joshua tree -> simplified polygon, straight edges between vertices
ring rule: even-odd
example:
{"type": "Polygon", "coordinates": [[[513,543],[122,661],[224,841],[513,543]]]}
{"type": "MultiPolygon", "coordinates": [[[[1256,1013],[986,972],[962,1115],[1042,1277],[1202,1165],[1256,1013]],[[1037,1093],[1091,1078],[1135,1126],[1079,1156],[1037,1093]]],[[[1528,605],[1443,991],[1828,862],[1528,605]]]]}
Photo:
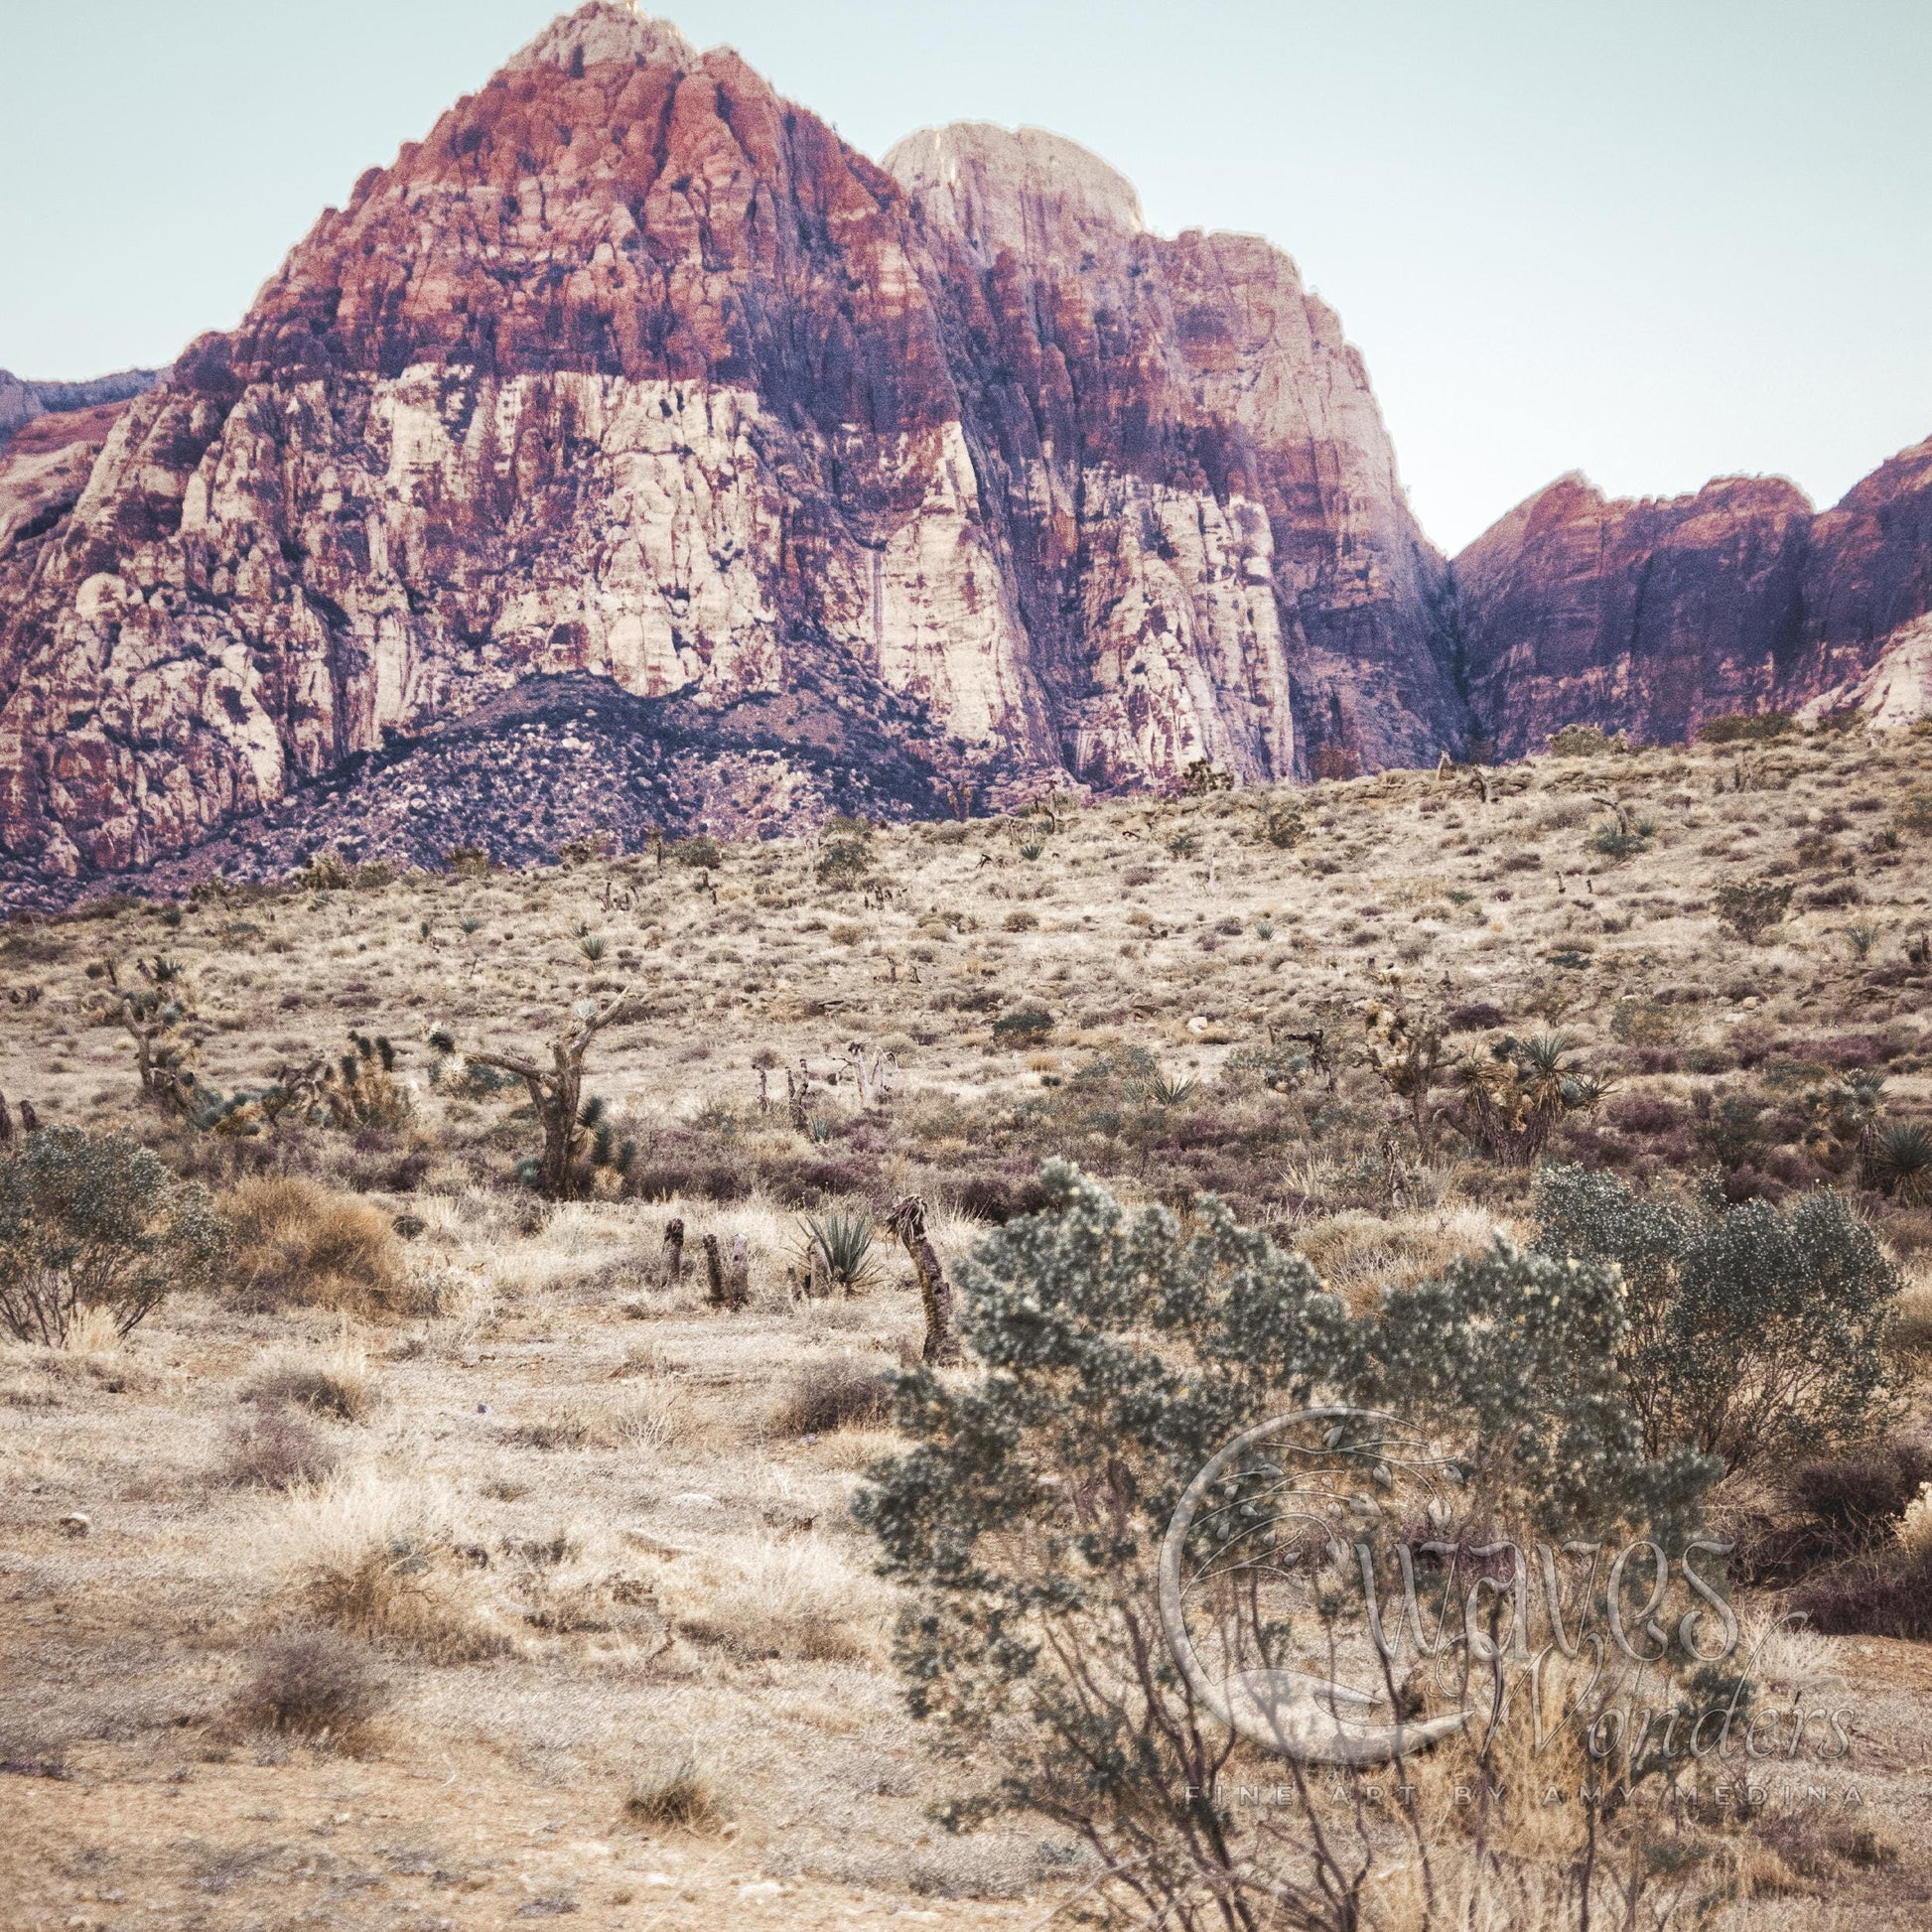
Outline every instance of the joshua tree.
{"type": "Polygon", "coordinates": [[[114,962],[102,961],[88,968],[89,977],[106,979],[112,1003],[108,1010],[134,1042],[138,1077],[143,1097],[166,1112],[187,1113],[193,1108],[196,1079],[188,1064],[190,1049],[178,1032],[190,1009],[184,972],[179,963],[159,954],[151,961],[136,960],[137,969],[147,985],[122,989],[114,962]]]}
{"type": "Polygon", "coordinates": [[[749,1263],[744,1235],[734,1237],[729,1264],[725,1260],[717,1234],[708,1232],[702,1238],[708,1285],[708,1299],[712,1306],[730,1309],[742,1309],[749,1299],[749,1263]]]}
{"type": "Polygon", "coordinates": [[[1387,1002],[1370,1000],[1360,1008],[1367,1030],[1365,1060],[1393,1095],[1407,1104],[1422,1159],[1428,1160],[1432,1151],[1434,1122],[1429,1097],[1436,1084],[1445,1035],[1442,1023],[1433,1016],[1413,1013],[1387,1002]]]}
{"type": "MultiPolygon", "coordinates": [[[[600,1166],[621,1173],[629,1166],[632,1147],[614,1148],[603,1100],[583,1096],[584,1066],[591,1045],[601,1031],[631,1016],[635,1006],[630,990],[626,988],[602,1005],[590,998],[573,1004],[570,1023],[552,1037],[549,1067],[530,1057],[509,1053],[475,1052],[466,1056],[472,1064],[497,1068],[523,1081],[543,1137],[542,1153],[526,1167],[530,1178],[544,1197],[555,1200],[581,1198],[589,1192],[592,1176],[600,1166]]],[[[451,1035],[441,1030],[431,1035],[430,1045],[446,1054],[457,1050],[451,1035]]]]}
{"type": "Polygon", "coordinates": [[[1592,1108],[1605,1094],[1609,1083],[1577,1067],[1569,1058],[1576,1043],[1566,1035],[1546,1033],[1523,1040],[1510,1035],[1492,1044],[1485,1053],[1467,1056],[1455,1069],[1454,1078],[1460,1092],[1453,1110],[1444,1110],[1461,1134],[1507,1165],[1530,1168],[1540,1158],[1554,1128],[1566,1116],[1592,1108]]]}
{"type": "Polygon", "coordinates": [[[906,1195],[894,1205],[887,1218],[887,1226],[906,1250],[919,1284],[926,1320],[921,1360],[933,1366],[957,1364],[962,1358],[961,1346],[954,1326],[952,1292],[925,1229],[926,1205],[921,1196],[906,1195]]]}

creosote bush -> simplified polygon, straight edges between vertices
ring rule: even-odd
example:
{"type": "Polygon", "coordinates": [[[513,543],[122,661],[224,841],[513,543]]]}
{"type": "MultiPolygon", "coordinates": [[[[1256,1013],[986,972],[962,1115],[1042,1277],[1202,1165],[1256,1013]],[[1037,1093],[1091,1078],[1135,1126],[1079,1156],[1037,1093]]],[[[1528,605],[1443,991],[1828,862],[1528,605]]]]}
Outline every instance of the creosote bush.
{"type": "MultiPolygon", "coordinates": [[[[897,1643],[913,1713],[939,1727],[948,1750],[996,1756],[1005,1774],[953,1804],[960,1826],[1006,1809],[1031,1810],[1079,1835],[1107,1868],[1094,1900],[1176,1928],[1297,1926],[1336,1932],[1363,1924],[1378,1861],[1366,1841],[1339,1857],[1311,1797],[1238,1821],[1216,1791],[1241,1763],[1170,1661],[1156,1607],[1155,1560],[1178,1497],[1210,1455],[1255,1422],[1324,1400],[1394,1412],[1451,1448],[1465,1472],[1467,1538],[1616,1536],[1642,1529],[1671,1544],[1688,1533],[1717,1464],[1690,1450],[1649,1458],[1615,1365],[1625,1320],[1616,1270],[1495,1248],[1353,1318],[1309,1266],[1205,1196],[1185,1227],[1164,1208],[1128,1209],[1070,1165],[1051,1161],[1040,1172],[1048,1206],[988,1236],[958,1271],[961,1330],[985,1373],[965,1382],[921,1369],[899,1377],[898,1420],[912,1450],[874,1468],[855,1508],[883,1546],[885,1570],[911,1594],[897,1643]]],[[[1267,1778],[1291,1791],[1290,1768],[1271,1763],[1267,1778]]]]}
{"type": "Polygon", "coordinates": [[[123,1133],[99,1139],[68,1126],[35,1131],[0,1162],[0,1321],[18,1340],[59,1348],[88,1310],[104,1311],[121,1337],[133,1331],[173,1291],[211,1285],[226,1250],[227,1232],[203,1187],[176,1179],[156,1155],[123,1133]]]}
{"type": "Polygon", "coordinates": [[[1872,1233],[1842,1195],[1820,1190],[1797,1199],[1782,1214],[1761,1200],[1730,1207],[1711,1194],[1692,1204],[1639,1196],[1613,1176],[1567,1167],[1545,1169],[1537,1182],[1538,1246],[1548,1254],[1616,1264],[1625,1282],[1630,1319],[1617,1350],[1650,1448],[1689,1443],[1735,1470],[1858,1438],[1881,1412],[1886,1392],[1884,1344],[1890,1310],[1902,1282],[1872,1233]]]}

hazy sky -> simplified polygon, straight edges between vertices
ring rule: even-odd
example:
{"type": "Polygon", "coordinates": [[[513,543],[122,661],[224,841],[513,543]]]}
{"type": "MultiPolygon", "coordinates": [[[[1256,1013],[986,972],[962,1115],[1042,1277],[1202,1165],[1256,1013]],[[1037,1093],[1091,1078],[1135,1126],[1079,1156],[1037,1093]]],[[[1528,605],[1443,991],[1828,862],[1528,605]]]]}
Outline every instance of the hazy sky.
{"type": "MultiPolygon", "coordinates": [[[[1153,226],[1259,230],[1289,250],[1364,351],[1419,515],[1451,551],[1551,477],[1578,468],[1613,493],[1674,493],[1723,472],[1782,472],[1828,502],[1889,453],[1932,433],[1932,0],[1199,0],[1190,5],[1015,0],[938,7],[889,0],[688,0],[673,17],[700,47],[726,43],[874,157],[910,128],[963,117],[1047,126],[1095,149],[1136,181],[1153,226]]],[[[29,376],[79,376],[171,357],[202,329],[228,327],[317,212],[485,76],[551,13],[544,0],[0,0],[0,365],[29,376]]]]}

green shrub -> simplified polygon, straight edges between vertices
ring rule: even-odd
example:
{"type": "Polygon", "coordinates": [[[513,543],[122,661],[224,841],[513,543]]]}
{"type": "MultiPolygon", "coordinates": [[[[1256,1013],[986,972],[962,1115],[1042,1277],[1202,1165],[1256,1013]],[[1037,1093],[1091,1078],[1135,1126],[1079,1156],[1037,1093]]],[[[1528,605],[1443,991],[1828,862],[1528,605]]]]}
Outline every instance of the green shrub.
{"type": "Polygon", "coordinates": [[[668,857],[676,864],[694,870],[718,870],[723,864],[723,848],[715,838],[705,835],[700,835],[677,841],[668,847],[668,857]]]}
{"type": "Polygon", "coordinates": [[[1015,1046],[1035,1044],[1047,1038],[1054,1023],[1052,1015],[1045,1008],[1035,1005],[1023,1005],[1002,1014],[993,1024],[992,1033],[996,1041],[1015,1046]]]}
{"type": "Polygon", "coordinates": [[[1773,711],[1755,715],[1725,714],[1709,720],[1700,727],[1696,735],[1699,742],[1714,745],[1770,741],[1785,736],[1794,729],[1795,721],[1790,712],[1773,711]]]}
{"type": "Polygon", "coordinates": [[[1883,1344],[1889,1309],[1902,1283],[1871,1231],[1839,1194],[1822,1191],[1803,1196],[1781,1214],[1760,1200],[1728,1208],[1713,1197],[1691,1204],[1641,1197],[1609,1175],[1567,1167],[1546,1169],[1537,1181],[1538,1248],[1554,1256],[1615,1262],[1623,1273],[1631,1320],[1619,1357],[1652,1453],[1687,1443],[1736,1470],[1858,1438],[1883,1410],[1886,1395],[1883,1344]]]}
{"type": "Polygon", "coordinates": [[[61,1347],[82,1310],[107,1310],[119,1334],[128,1334],[176,1289],[198,1290],[213,1282],[226,1248],[226,1232],[204,1188],[178,1180],[154,1154],[123,1133],[99,1139],[72,1128],[53,1127],[34,1133],[0,1165],[0,1321],[20,1341],[61,1347]]]}
{"type": "Polygon", "coordinates": [[[1159,1550],[1179,1496],[1207,1459],[1243,1430],[1313,1401],[1367,1403],[1425,1417],[1472,1477],[1467,1526],[1513,1524],[1551,1535],[1601,1534],[1640,1524],[1671,1535],[1687,1526],[1715,1466],[1692,1454],[1651,1462],[1613,1366],[1623,1320],[1616,1271],[1496,1249],[1354,1319],[1306,1263],[1204,1196],[1185,1228],[1163,1208],[1129,1209],[1067,1163],[1041,1169],[1048,1206],[990,1235],[958,1271],[961,1327],[984,1372],[969,1380],[918,1370],[898,1378],[898,1419],[912,1449],[874,1468],[854,1507],[884,1548],[884,1570],[910,1593],[897,1647],[913,1711],[990,1771],[948,1815],[958,1825],[1003,1808],[1027,1808],[1083,1837],[1107,1864],[1134,1874],[1119,1900],[1132,1922],[1219,1928],[1276,1922],[1217,1911],[1236,1872],[1259,1899],[1330,1897],[1332,1904],[1279,1921],[1318,1929],[1360,1925],[1364,1857],[1338,1870],[1314,1815],[1289,1799],[1262,1824],[1238,1827],[1212,1790],[1230,1746],[1170,1661],[1155,1588],[1159,1550]]]}
{"type": "Polygon", "coordinates": [[[1595,726],[1585,724],[1570,724],[1550,736],[1548,747],[1550,755],[1561,758],[1595,758],[1627,753],[1630,749],[1621,734],[1611,737],[1595,726]]]}
{"type": "Polygon", "coordinates": [[[1729,883],[1719,888],[1715,897],[1716,908],[1722,921],[1746,944],[1754,944],[1765,931],[1783,919],[1794,891],[1792,883],[1760,879],[1753,881],[1729,883]]]}

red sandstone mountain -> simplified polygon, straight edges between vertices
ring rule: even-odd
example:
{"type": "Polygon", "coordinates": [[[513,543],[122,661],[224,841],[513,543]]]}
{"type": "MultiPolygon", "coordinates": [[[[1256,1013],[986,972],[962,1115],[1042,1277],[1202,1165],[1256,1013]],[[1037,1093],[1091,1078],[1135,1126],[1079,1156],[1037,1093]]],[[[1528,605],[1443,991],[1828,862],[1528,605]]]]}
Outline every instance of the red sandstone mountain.
{"type": "Polygon", "coordinates": [[[1818,711],[1856,702],[1878,724],[1910,723],[1932,706],[1932,440],[1889,460],[1822,515],[1792,484],[1778,480],[1720,479],[1690,497],[1609,501],[1578,476],[1563,478],[1511,512],[1454,559],[1473,709],[1490,725],[1505,756],[1540,749],[1551,732],[1570,722],[1589,722],[1648,741],[1682,741],[1713,715],[1773,709],[1818,711]]]}
{"type": "MultiPolygon", "coordinates": [[[[198,341],[161,385],[128,406],[91,462],[77,429],[59,481],[0,471],[0,502],[38,492],[0,545],[0,845],[21,880],[147,866],[225,835],[239,865],[254,825],[286,824],[314,784],[374,786],[354,808],[365,844],[421,859],[449,816],[409,774],[418,749],[534,677],[641,703],[624,731],[735,748],[732,783],[620,775],[555,821],[651,814],[733,830],[774,826],[829,804],[929,810],[942,776],[1024,788],[1073,778],[1102,787],[1169,781],[1203,757],[1252,779],[1287,774],[1322,745],[1369,765],[1432,759],[1464,722],[1445,623],[1446,568],[1411,520],[1360,361],[1285,256],[1253,237],[1148,234],[1129,187],[1095,158],[1052,136],[971,127],[912,137],[878,168],[723,50],[699,57],[670,27],[598,3],[562,20],[315,226],[233,334],[198,341]],[[782,696],[816,720],[795,758],[768,707],[782,696]]],[[[472,828],[499,845],[526,842],[513,810],[472,828]]]]}

